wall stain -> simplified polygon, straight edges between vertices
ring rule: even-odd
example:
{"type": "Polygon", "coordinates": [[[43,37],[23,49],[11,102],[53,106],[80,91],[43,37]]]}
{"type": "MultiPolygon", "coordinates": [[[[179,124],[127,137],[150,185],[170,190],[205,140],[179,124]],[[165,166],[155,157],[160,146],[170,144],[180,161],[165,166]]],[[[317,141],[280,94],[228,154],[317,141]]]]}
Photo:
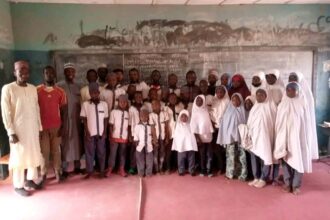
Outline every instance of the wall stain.
{"type": "Polygon", "coordinates": [[[146,47],[167,48],[190,47],[227,46],[240,46],[261,45],[266,46],[297,45],[322,45],[326,46],[330,45],[330,31],[329,27],[330,21],[330,16],[322,16],[318,17],[316,21],[309,24],[302,23],[296,27],[282,27],[279,25],[271,25],[266,28],[249,27],[243,26],[234,29],[227,21],[213,22],[199,20],[191,21],[177,20],[155,19],[138,21],[133,29],[120,28],[115,26],[106,25],[105,29],[97,29],[86,35],[83,30],[83,21],[80,22],[81,34],[75,43],[81,48],[95,47],[114,48],[137,48],[146,47]]]}

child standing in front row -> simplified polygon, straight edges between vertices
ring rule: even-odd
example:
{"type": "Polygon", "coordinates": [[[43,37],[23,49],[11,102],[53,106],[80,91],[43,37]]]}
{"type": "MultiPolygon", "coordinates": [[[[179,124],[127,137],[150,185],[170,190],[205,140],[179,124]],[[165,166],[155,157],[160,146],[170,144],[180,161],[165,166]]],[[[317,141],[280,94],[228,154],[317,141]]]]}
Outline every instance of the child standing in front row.
{"type": "Polygon", "coordinates": [[[200,176],[208,175],[208,177],[212,177],[212,172],[211,168],[213,155],[211,142],[214,130],[213,127],[208,110],[206,106],[205,97],[204,95],[198,95],[195,99],[193,104],[192,111],[192,115],[190,124],[192,132],[195,134],[198,145],[200,157],[200,167],[201,169],[200,176]]]}
{"type": "Polygon", "coordinates": [[[89,93],[91,97],[90,101],[86,101],[83,103],[80,115],[82,118],[84,123],[85,139],[85,144],[86,164],[87,174],[85,177],[87,180],[92,175],[94,166],[94,155],[96,150],[97,154],[97,158],[99,163],[100,169],[100,178],[106,177],[104,172],[105,162],[105,146],[106,132],[108,117],[108,110],[106,102],[100,100],[99,95],[100,95],[98,83],[94,82],[89,84],[89,93]]]}
{"type": "Polygon", "coordinates": [[[140,177],[147,176],[149,176],[148,177],[152,175],[153,165],[153,148],[152,144],[154,136],[153,134],[152,136],[152,131],[151,127],[148,123],[149,117],[149,111],[146,109],[141,109],[140,112],[140,123],[135,126],[134,133],[134,140],[136,147],[136,161],[137,165],[138,173],[140,177]]]}
{"type": "Polygon", "coordinates": [[[120,160],[119,168],[119,174],[124,177],[128,177],[125,171],[126,151],[130,129],[129,114],[127,110],[128,108],[128,100],[126,95],[121,95],[118,99],[118,108],[113,110],[112,110],[109,121],[110,127],[109,135],[110,139],[110,149],[109,166],[108,175],[110,175],[115,165],[117,154],[118,151],[120,160]]]}
{"type": "Polygon", "coordinates": [[[149,116],[149,122],[155,132],[157,140],[155,143],[153,152],[154,156],[154,171],[158,174],[160,171],[161,175],[165,170],[164,163],[166,155],[166,152],[165,147],[169,140],[168,130],[168,123],[169,119],[167,114],[165,111],[161,110],[161,104],[159,100],[153,100],[152,103],[152,111],[149,116]]]}
{"type": "Polygon", "coordinates": [[[247,177],[248,172],[247,171],[246,157],[244,149],[240,145],[241,140],[240,137],[238,126],[246,123],[246,116],[244,106],[244,101],[242,96],[238,93],[234,93],[231,98],[231,101],[226,110],[222,118],[219,123],[219,131],[217,141],[217,143],[225,147],[226,149],[226,178],[232,179],[237,176],[239,180],[245,181],[247,177]],[[236,165],[239,164],[239,166],[236,165]]]}
{"type": "Polygon", "coordinates": [[[173,137],[172,151],[173,150],[178,152],[178,172],[180,176],[183,176],[185,172],[185,161],[188,160],[189,168],[189,172],[191,176],[195,176],[195,152],[198,150],[197,145],[196,139],[194,133],[193,134],[190,127],[189,118],[189,112],[186,110],[182,110],[179,115],[178,118],[173,137]]]}
{"type": "Polygon", "coordinates": [[[296,195],[300,193],[300,189],[302,180],[303,173],[312,173],[312,154],[311,147],[307,139],[308,127],[309,126],[307,118],[309,116],[307,108],[307,104],[304,100],[299,85],[294,82],[288,84],[286,88],[286,93],[278,107],[275,125],[275,136],[276,134],[274,155],[275,159],[282,159],[284,182],[285,182],[284,191],[291,192],[296,195]]]}

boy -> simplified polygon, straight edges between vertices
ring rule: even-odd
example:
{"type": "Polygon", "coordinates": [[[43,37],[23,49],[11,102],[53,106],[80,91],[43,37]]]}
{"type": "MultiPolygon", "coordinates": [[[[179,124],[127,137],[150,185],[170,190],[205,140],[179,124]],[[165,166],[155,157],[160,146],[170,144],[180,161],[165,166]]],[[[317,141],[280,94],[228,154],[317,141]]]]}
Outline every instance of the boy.
{"type": "Polygon", "coordinates": [[[161,110],[161,105],[159,100],[153,100],[152,103],[152,111],[149,116],[149,123],[152,127],[152,128],[155,132],[157,140],[155,140],[154,151],[153,150],[154,158],[154,165],[155,171],[156,173],[160,172],[162,174],[164,171],[164,162],[166,155],[165,147],[169,140],[168,131],[168,116],[165,112],[161,110]]]}
{"type": "Polygon", "coordinates": [[[100,178],[107,177],[104,171],[105,163],[105,144],[106,132],[108,117],[108,109],[107,105],[104,101],[100,101],[99,95],[100,95],[98,83],[94,82],[89,84],[89,92],[91,99],[83,103],[80,115],[82,118],[84,123],[85,139],[85,144],[86,166],[87,174],[84,179],[88,179],[93,174],[95,151],[96,149],[96,152],[100,170],[100,178]]]}
{"type": "Polygon", "coordinates": [[[127,173],[125,172],[126,154],[126,150],[130,129],[129,114],[127,110],[128,108],[128,100],[126,95],[121,95],[118,99],[118,108],[111,111],[109,123],[110,125],[109,138],[110,136],[110,153],[109,164],[108,175],[110,175],[115,165],[117,153],[118,152],[120,160],[119,163],[119,174],[124,177],[127,177],[127,173]]]}
{"type": "Polygon", "coordinates": [[[116,74],[117,78],[117,83],[116,88],[120,88],[123,87],[124,83],[124,73],[123,69],[117,68],[119,69],[115,69],[112,71],[116,74]]]}
{"type": "MultiPolygon", "coordinates": [[[[86,78],[89,84],[93,82],[97,82],[98,78],[98,74],[94,69],[90,69],[87,71],[86,78]]],[[[82,88],[81,88],[80,92],[81,96],[81,102],[84,103],[86,101],[90,100],[89,87],[88,85],[87,85],[82,88]]]]}
{"type": "Polygon", "coordinates": [[[50,157],[52,158],[53,164],[53,168],[55,172],[55,178],[58,183],[61,179],[61,152],[60,147],[62,130],[61,117],[63,113],[63,106],[66,105],[66,98],[65,91],[59,87],[55,85],[56,74],[54,68],[50,66],[46,66],[43,71],[44,79],[44,84],[37,87],[38,97],[40,112],[41,121],[43,129],[40,141],[41,149],[45,162],[44,166],[41,169],[41,175],[43,176],[43,180],[46,180],[48,169],[50,157]]]}
{"type": "Polygon", "coordinates": [[[101,99],[105,101],[108,105],[109,114],[113,109],[114,109],[117,107],[118,103],[118,97],[125,94],[125,90],[124,90],[121,88],[117,88],[117,75],[114,73],[109,73],[107,76],[107,84],[104,88],[101,93],[101,99]]]}
{"type": "Polygon", "coordinates": [[[149,113],[147,109],[141,109],[140,114],[140,123],[135,126],[134,131],[134,140],[136,148],[136,159],[138,171],[139,176],[142,177],[146,175],[148,177],[152,176],[153,162],[153,149],[152,140],[154,137],[154,135],[152,135],[152,131],[151,127],[148,123],[149,115],[149,113]]]}
{"type": "Polygon", "coordinates": [[[102,64],[97,70],[98,80],[98,84],[102,87],[106,85],[106,78],[108,73],[108,69],[106,64],[102,64]]]}
{"type": "Polygon", "coordinates": [[[157,89],[158,94],[161,88],[160,82],[161,78],[161,75],[159,71],[157,70],[153,70],[151,74],[151,82],[149,86],[151,90],[151,88],[157,89]]]}
{"type": "Polygon", "coordinates": [[[168,75],[168,81],[169,93],[175,93],[179,98],[180,94],[180,90],[177,86],[178,79],[176,74],[172,73],[173,74],[168,75]]]}
{"type": "Polygon", "coordinates": [[[214,96],[215,94],[216,84],[218,80],[218,73],[215,69],[211,69],[208,74],[208,87],[207,94],[214,96]]]}

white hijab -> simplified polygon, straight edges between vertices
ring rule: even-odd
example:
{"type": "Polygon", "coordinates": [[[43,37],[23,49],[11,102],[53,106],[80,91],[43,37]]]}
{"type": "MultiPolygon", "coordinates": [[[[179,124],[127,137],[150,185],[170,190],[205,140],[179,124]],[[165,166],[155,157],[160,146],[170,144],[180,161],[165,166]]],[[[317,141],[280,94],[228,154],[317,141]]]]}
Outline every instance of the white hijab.
{"type": "MultiPolygon", "coordinates": [[[[311,147],[312,159],[319,159],[319,149],[318,144],[316,127],[315,110],[315,104],[313,95],[310,87],[304,77],[302,73],[297,71],[295,73],[298,79],[298,82],[300,86],[302,95],[305,100],[307,104],[307,110],[308,114],[307,121],[308,125],[307,130],[309,145],[311,147]]],[[[289,74],[292,75],[293,73],[289,74]]]]}
{"type": "Polygon", "coordinates": [[[219,126],[219,122],[223,115],[230,101],[230,100],[227,89],[225,86],[221,85],[216,87],[216,92],[219,88],[223,88],[225,91],[225,96],[221,99],[218,98],[216,94],[215,95],[213,99],[213,101],[210,113],[211,119],[217,129],[219,126]]]}
{"type": "Polygon", "coordinates": [[[194,134],[201,134],[199,135],[210,134],[214,132],[214,131],[210,117],[208,110],[206,106],[205,100],[205,96],[203,95],[199,95],[195,98],[192,109],[192,113],[190,125],[191,129],[194,134]],[[196,103],[196,101],[199,96],[203,101],[203,102],[202,106],[198,107],[196,103]]]}
{"type": "Polygon", "coordinates": [[[269,165],[273,164],[273,158],[274,140],[275,130],[276,106],[268,97],[268,92],[264,89],[267,95],[266,100],[262,103],[256,102],[252,108],[248,119],[247,123],[249,134],[252,140],[252,148],[249,150],[252,152],[263,160],[265,165],[269,165]]]}
{"type": "Polygon", "coordinates": [[[267,82],[267,88],[270,100],[271,99],[277,106],[281,102],[283,95],[285,92],[285,86],[283,81],[280,77],[280,71],[277,69],[268,70],[268,71],[266,75],[270,74],[274,74],[276,77],[277,81],[273,85],[269,85],[267,82]]]}
{"type": "Polygon", "coordinates": [[[255,72],[252,76],[252,78],[256,76],[259,77],[261,84],[260,86],[256,87],[255,86],[251,84],[251,89],[250,87],[251,95],[252,96],[254,96],[255,98],[256,92],[258,89],[262,89],[265,88],[267,83],[265,77],[265,73],[262,71],[257,71],[259,72],[255,72]]]}
{"type": "Polygon", "coordinates": [[[218,134],[217,143],[218,144],[222,145],[231,144],[235,142],[241,142],[238,126],[241,124],[245,124],[246,122],[246,112],[244,106],[244,101],[241,94],[237,93],[232,94],[232,99],[235,95],[240,98],[241,104],[239,107],[236,107],[230,102],[223,116],[220,120],[219,125],[219,130],[218,134]]]}
{"type": "Polygon", "coordinates": [[[308,172],[307,173],[312,172],[312,156],[310,146],[309,148],[308,136],[307,136],[309,124],[307,122],[308,112],[306,103],[307,104],[302,96],[302,92],[300,89],[299,84],[295,83],[288,84],[296,87],[298,91],[298,95],[294,98],[290,98],[285,94],[281,102],[278,107],[275,126],[275,137],[276,135],[275,143],[274,156],[277,160],[283,158],[289,165],[300,173],[308,172]]]}
{"type": "Polygon", "coordinates": [[[179,114],[174,133],[173,137],[172,150],[180,152],[191,151],[198,151],[197,144],[194,133],[192,133],[189,122],[189,112],[186,110],[182,110],[179,114]],[[181,122],[181,121],[180,117],[184,114],[188,116],[188,121],[185,123],[181,122]]]}

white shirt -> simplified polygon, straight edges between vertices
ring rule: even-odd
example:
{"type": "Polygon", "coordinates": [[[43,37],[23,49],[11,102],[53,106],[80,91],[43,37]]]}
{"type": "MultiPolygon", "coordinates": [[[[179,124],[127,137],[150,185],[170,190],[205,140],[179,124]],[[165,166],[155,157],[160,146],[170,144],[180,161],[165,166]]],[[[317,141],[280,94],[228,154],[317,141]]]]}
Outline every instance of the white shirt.
{"type": "Polygon", "coordinates": [[[107,89],[104,87],[101,92],[100,97],[100,99],[104,101],[108,104],[108,109],[110,113],[112,109],[119,107],[118,106],[118,98],[121,94],[122,95],[126,94],[125,90],[121,88],[117,88],[114,90],[115,94],[115,98],[113,98],[113,90],[107,89]],[[112,102],[115,101],[115,103],[112,102]]]}
{"type": "Polygon", "coordinates": [[[136,150],[139,152],[141,152],[144,147],[147,146],[147,152],[152,152],[153,148],[152,143],[152,139],[151,126],[147,124],[144,124],[140,123],[136,125],[134,131],[134,141],[138,142],[138,144],[136,150]],[[145,133],[145,126],[147,126],[147,136],[145,133]]]}
{"type": "Polygon", "coordinates": [[[164,107],[164,111],[168,114],[169,122],[169,137],[172,138],[173,138],[173,136],[176,124],[177,123],[179,114],[184,108],[183,104],[181,102],[176,105],[175,106],[175,114],[174,113],[172,109],[168,106],[166,106],[164,107]],[[174,114],[175,116],[175,120],[174,118],[174,114]]]}
{"type": "Polygon", "coordinates": [[[171,93],[175,93],[179,98],[180,96],[180,89],[179,88],[173,89],[174,88],[169,88],[169,92],[171,93]]]}
{"type": "Polygon", "coordinates": [[[139,113],[138,109],[134,106],[130,106],[129,111],[129,120],[130,122],[132,135],[134,135],[135,126],[140,123],[139,113]]]}
{"type": "Polygon", "coordinates": [[[87,118],[87,124],[88,130],[91,136],[100,135],[100,136],[103,134],[104,130],[104,119],[109,117],[108,116],[108,108],[106,103],[102,101],[99,102],[97,106],[98,116],[98,121],[97,123],[97,118],[95,104],[89,101],[85,101],[82,105],[80,116],[83,117],[87,118]],[[98,129],[99,133],[97,131],[98,129]]]}
{"type": "Polygon", "coordinates": [[[112,126],[113,124],[112,137],[110,138],[119,139],[128,139],[128,127],[130,124],[129,119],[129,115],[128,111],[124,111],[117,109],[115,109],[111,111],[109,122],[112,126]]]}
{"type": "MultiPolygon", "coordinates": [[[[143,96],[143,99],[147,99],[148,97],[149,89],[150,89],[148,85],[143,81],[140,82],[136,84],[132,84],[136,86],[136,91],[141,91],[143,96]]],[[[126,85],[121,88],[125,89],[126,92],[127,90],[129,85],[126,85]]]]}
{"type": "Polygon", "coordinates": [[[165,140],[165,127],[166,123],[169,119],[167,112],[161,111],[159,115],[153,112],[152,111],[149,115],[149,123],[151,126],[155,126],[156,131],[156,135],[157,139],[165,140]],[[159,124],[160,121],[160,126],[159,124]]]}

